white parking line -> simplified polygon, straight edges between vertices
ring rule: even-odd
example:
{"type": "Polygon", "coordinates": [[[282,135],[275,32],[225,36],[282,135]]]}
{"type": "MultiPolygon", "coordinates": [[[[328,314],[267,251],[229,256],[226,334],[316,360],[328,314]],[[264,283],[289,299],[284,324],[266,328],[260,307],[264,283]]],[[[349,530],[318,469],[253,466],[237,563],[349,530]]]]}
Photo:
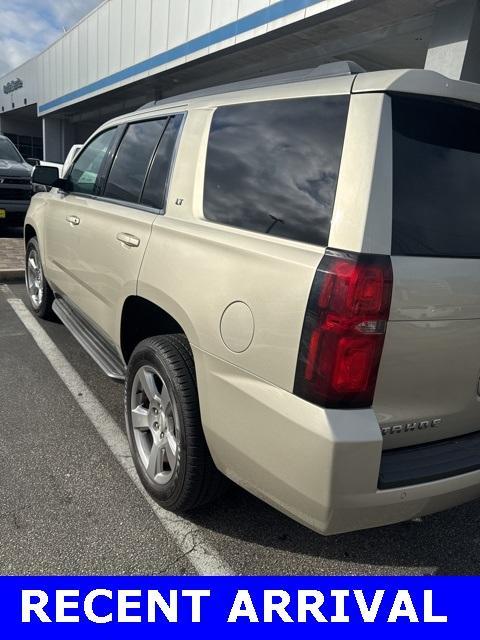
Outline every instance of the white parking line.
{"type": "Polygon", "coordinates": [[[201,530],[192,523],[175,514],[162,509],[148,494],[143,487],[136,472],[126,437],[119,426],[95,396],[21,300],[15,297],[7,285],[0,285],[0,291],[7,295],[7,301],[68,389],[79,406],[88,418],[149,505],[162,525],[200,575],[233,575],[233,571],[204,539],[201,530]]]}

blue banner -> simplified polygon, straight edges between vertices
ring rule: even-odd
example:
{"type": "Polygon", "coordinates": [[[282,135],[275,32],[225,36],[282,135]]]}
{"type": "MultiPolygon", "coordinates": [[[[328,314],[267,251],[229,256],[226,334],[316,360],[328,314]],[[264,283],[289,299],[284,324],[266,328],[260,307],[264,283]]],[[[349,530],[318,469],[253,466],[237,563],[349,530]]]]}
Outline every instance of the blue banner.
{"type": "Polygon", "coordinates": [[[0,577],[0,608],[2,637],[69,638],[107,638],[136,637],[138,633],[173,634],[175,638],[191,638],[192,633],[228,634],[228,638],[263,637],[269,632],[278,637],[316,637],[320,634],[337,637],[351,638],[351,634],[387,638],[422,636],[448,637],[475,627],[480,578],[452,578],[308,577],[0,577]]]}

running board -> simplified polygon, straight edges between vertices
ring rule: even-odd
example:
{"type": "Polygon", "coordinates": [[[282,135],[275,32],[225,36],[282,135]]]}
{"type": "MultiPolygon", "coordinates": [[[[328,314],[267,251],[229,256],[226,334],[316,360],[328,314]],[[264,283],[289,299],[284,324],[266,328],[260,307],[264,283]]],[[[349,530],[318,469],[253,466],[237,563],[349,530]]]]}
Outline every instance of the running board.
{"type": "Polygon", "coordinates": [[[61,298],[56,298],[53,303],[53,310],[58,317],[73,336],[104,372],[109,377],[116,380],[124,380],[126,374],[125,367],[118,356],[110,345],[90,327],[88,323],[77,313],[61,298]]]}

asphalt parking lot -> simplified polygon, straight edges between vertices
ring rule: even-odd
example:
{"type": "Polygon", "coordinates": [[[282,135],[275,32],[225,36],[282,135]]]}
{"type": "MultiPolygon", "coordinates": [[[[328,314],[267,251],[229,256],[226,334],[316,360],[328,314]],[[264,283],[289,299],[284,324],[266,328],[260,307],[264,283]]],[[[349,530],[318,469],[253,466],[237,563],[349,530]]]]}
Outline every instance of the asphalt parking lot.
{"type": "Polygon", "coordinates": [[[480,574],[480,501],[418,520],[384,528],[326,538],[309,531],[236,487],[218,502],[186,518],[177,518],[157,508],[143,496],[129,471],[125,453],[114,443],[125,443],[121,385],[108,380],[59,322],[38,322],[29,315],[28,328],[21,318],[26,300],[24,284],[12,283],[0,289],[0,574],[193,574],[221,568],[226,572],[241,574],[385,575],[480,574]],[[74,388],[68,388],[65,379],[77,381],[74,388]]]}

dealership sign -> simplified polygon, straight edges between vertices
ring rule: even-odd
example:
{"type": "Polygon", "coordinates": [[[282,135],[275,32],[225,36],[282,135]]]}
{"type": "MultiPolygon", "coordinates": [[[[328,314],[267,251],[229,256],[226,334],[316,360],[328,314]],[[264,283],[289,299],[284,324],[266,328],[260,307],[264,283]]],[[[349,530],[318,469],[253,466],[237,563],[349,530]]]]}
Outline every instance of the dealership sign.
{"type": "Polygon", "coordinates": [[[3,86],[3,91],[5,94],[9,94],[23,87],[23,82],[24,81],[19,78],[16,79],[9,82],[3,86]]]}

